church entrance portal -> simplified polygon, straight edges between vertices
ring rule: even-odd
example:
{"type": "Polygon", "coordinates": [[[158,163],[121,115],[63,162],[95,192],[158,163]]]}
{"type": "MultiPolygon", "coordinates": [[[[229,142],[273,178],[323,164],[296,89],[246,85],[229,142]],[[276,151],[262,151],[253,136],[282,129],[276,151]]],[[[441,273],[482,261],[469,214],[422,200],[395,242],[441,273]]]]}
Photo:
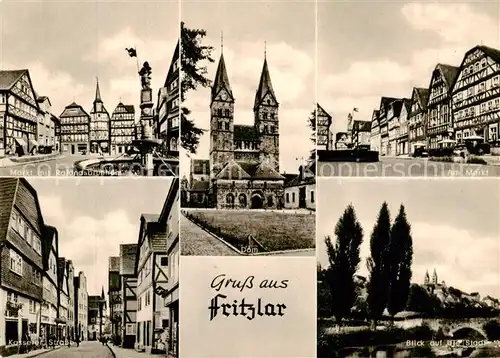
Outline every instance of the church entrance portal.
{"type": "Polygon", "coordinates": [[[263,208],[263,201],[262,196],[261,196],[258,194],[253,194],[251,200],[251,209],[259,209],[263,208]]]}

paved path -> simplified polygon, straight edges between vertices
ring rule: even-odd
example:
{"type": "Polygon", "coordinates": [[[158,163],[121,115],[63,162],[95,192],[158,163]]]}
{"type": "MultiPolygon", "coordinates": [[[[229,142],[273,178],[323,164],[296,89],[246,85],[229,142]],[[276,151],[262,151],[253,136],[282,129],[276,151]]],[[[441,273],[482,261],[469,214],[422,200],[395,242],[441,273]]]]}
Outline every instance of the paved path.
{"type": "Polygon", "coordinates": [[[117,358],[147,358],[151,357],[162,358],[174,358],[169,355],[168,357],[164,355],[154,355],[143,352],[137,352],[136,350],[123,348],[111,345],[109,345],[109,349],[111,349],[117,358]]]}
{"type": "Polygon", "coordinates": [[[313,249],[295,250],[286,251],[274,252],[268,252],[258,255],[251,255],[254,256],[292,256],[296,257],[311,256],[315,256],[316,252],[314,248],[313,249]]]}
{"type": "MultiPolygon", "coordinates": [[[[47,358],[114,358],[113,354],[107,346],[103,346],[101,343],[93,341],[85,341],[80,343],[79,348],[74,344],[69,348],[65,346],[52,350],[41,350],[33,351],[29,353],[20,355],[12,355],[11,358],[30,358],[34,357],[47,358]]],[[[121,357],[125,358],[127,356],[116,356],[121,358],[121,357]]]]}
{"type": "Polygon", "coordinates": [[[461,164],[430,161],[428,158],[411,158],[411,159],[387,157],[382,157],[379,162],[375,163],[332,162],[327,163],[323,162],[318,162],[318,176],[329,177],[431,177],[500,177],[500,166],[494,165],[461,164]]]}
{"type": "Polygon", "coordinates": [[[181,255],[212,256],[236,256],[241,255],[237,252],[236,252],[189,220],[183,215],[181,215],[181,255]]]}
{"type": "Polygon", "coordinates": [[[66,156],[63,156],[46,161],[35,163],[21,163],[18,165],[0,168],[0,176],[73,176],[73,172],[74,162],[88,158],[88,156],[76,155],[70,155],[66,156]]]}

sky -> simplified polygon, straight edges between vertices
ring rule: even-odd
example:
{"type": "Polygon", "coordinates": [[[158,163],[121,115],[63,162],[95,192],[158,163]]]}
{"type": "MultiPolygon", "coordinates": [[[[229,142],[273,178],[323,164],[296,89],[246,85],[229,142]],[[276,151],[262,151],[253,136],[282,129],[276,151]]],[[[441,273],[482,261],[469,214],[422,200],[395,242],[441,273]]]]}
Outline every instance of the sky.
{"type": "Polygon", "coordinates": [[[428,88],[432,71],[437,63],[442,63],[459,66],[466,51],[481,44],[500,49],[499,2],[473,1],[454,3],[443,1],[436,3],[422,1],[416,2],[397,1],[341,1],[319,1],[318,6],[318,101],[333,117],[332,129],[334,133],[346,130],[348,113],[355,107],[360,109],[354,116],[355,120],[370,120],[374,109],[378,109],[381,96],[401,98],[410,98],[413,87],[423,87],[428,88]]]}
{"type": "Polygon", "coordinates": [[[0,65],[2,70],[28,68],[35,91],[50,98],[53,114],[59,116],[65,107],[74,101],[83,106],[88,113],[95,97],[96,79],[98,76],[102,100],[110,115],[121,100],[125,104],[132,104],[136,106],[136,114],[139,114],[140,84],[135,58],[128,57],[125,48],[136,47],[139,61],[148,61],[152,68],[153,99],[157,98],[158,90],[164,83],[179,34],[179,5],[177,0],[122,2],[103,1],[95,2],[73,0],[57,1],[40,1],[26,2],[5,0],[0,3],[0,65]]]}
{"type": "MultiPolygon", "coordinates": [[[[298,168],[309,156],[309,152],[313,147],[307,122],[315,104],[315,2],[244,2],[240,1],[222,2],[194,2],[184,1],[181,6],[181,16],[187,28],[200,28],[208,31],[203,43],[215,47],[212,57],[217,61],[208,65],[208,77],[213,81],[220,56],[221,32],[223,33],[224,56],[229,79],[235,101],[235,111],[234,124],[254,124],[253,109],[255,94],[258,87],[264,59],[264,51],[267,46],[267,60],[272,83],[279,105],[280,161],[280,171],[289,173],[298,172],[298,168]]],[[[210,89],[199,89],[195,92],[190,92],[184,105],[192,111],[192,117],[198,126],[204,129],[209,129],[210,111],[210,89]]],[[[209,131],[202,136],[196,158],[209,158],[209,131]]],[[[183,173],[189,173],[189,161],[184,154],[181,158],[183,173]]]]}
{"type": "Polygon", "coordinates": [[[358,273],[367,278],[366,259],[369,255],[369,240],[381,206],[384,201],[388,203],[392,221],[395,218],[402,203],[405,207],[413,238],[413,282],[423,284],[426,269],[431,276],[435,268],[440,282],[444,280],[448,286],[452,286],[469,293],[479,292],[482,297],[488,294],[500,299],[500,253],[499,248],[500,226],[499,222],[500,210],[500,184],[498,180],[480,179],[431,180],[419,179],[398,180],[385,178],[384,180],[350,179],[341,180],[332,178],[319,180],[319,188],[317,220],[317,255],[321,266],[328,266],[328,257],[326,253],[325,237],[330,235],[335,242],[334,227],[347,207],[351,202],[364,231],[364,240],[361,247],[362,260],[358,273]]]}
{"type": "Polygon", "coordinates": [[[148,179],[148,185],[144,185],[144,181],[131,178],[108,179],[104,178],[87,178],[83,179],[67,178],[29,178],[29,182],[36,189],[39,199],[42,213],[45,223],[57,228],[59,236],[59,256],[72,260],[76,273],[83,271],[87,278],[87,287],[89,295],[101,293],[102,286],[106,294],[108,287],[109,256],[119,256],[119,244],[137,243],[138,239],[140,223],[140,214],[145,213],[159,215],[165,201],[172,179],[148,179]]]}

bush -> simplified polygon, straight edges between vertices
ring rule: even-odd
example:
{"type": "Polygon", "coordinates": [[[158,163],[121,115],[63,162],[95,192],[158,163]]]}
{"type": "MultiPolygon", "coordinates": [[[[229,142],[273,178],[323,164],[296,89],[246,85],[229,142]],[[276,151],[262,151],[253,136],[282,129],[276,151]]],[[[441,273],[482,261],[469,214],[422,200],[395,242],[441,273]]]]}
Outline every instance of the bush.
{"type": "Polygon", "coordinates": [[[454,161],[452,157],[450,156],[445,156],[439,157],[431,156],[430,159],[431,161],[440,162],[452,162],[454,161]]]}
{"type": "Polygon", "coordinates": [[[486,165],[487,163],[484,159],[477,157],[469,157],[467,160],[467,164],[477,164],[486,165]]]}
{"type": "Polygon", "coordinates": [[[487,336],[488,340],[496,340],[500,339],[500,324],[498,321],[494,320],[490,320],[483,325],[483,328],[487,336]]]}

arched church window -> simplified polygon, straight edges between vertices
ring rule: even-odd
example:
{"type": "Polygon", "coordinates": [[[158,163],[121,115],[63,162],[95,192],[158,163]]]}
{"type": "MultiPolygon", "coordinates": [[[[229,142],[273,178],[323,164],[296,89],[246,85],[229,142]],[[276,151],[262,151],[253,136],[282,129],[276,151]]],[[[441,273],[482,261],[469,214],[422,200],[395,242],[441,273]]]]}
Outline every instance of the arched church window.
{"type": "Polygon", "coordinates": [[[274,126],[270,125],[269,127],[271,135],[272,134],[276,131],[275,130],[274,126]]]}
{"type": "Polygon", "coordinates": [[[233,206],[234,204],[234,195],[231,193],[230,193],[226,195],[226,204],[230,206],[233,206]]]}
{"type": "Polygon", "coordinates": [[[239,203],[240,207],[246,207],[247,205],[247,198],[245,194],[241,193],[238,198],[239,203]]]}
{"type": "Polygon", "coordinates": [[[223,123],[222,122],[218,122],[218,129],[222,130],[223,128],[223,123]]]}
{"type": "Polygon", "coordinates": [[[225,122],[224,123],[224,130],[229,130],[229,123],[225,122]]]}
{"type": "Polygon", "coordinates": [[[276,113],[272,112],[271,111],[270,116],[271,119],[275,119],[275,114],[276,113]]]}
{"type": "Polygon", "coordinates": [[[225,116],[228,117],[230,116],[230,110],[229,109],[225,109],[225,116]]]}
{"type": "Polygon", "coordinates": [[[264,112],[262,113],[263,119],[267,119],[268,117],[268,113],[266,112],[264,112]]]}
{"type": "Polygon", "coordinates": [[[217,109],[217,114],[218,116],[222,116],[222,109],[220,108],[217,109]]]}

